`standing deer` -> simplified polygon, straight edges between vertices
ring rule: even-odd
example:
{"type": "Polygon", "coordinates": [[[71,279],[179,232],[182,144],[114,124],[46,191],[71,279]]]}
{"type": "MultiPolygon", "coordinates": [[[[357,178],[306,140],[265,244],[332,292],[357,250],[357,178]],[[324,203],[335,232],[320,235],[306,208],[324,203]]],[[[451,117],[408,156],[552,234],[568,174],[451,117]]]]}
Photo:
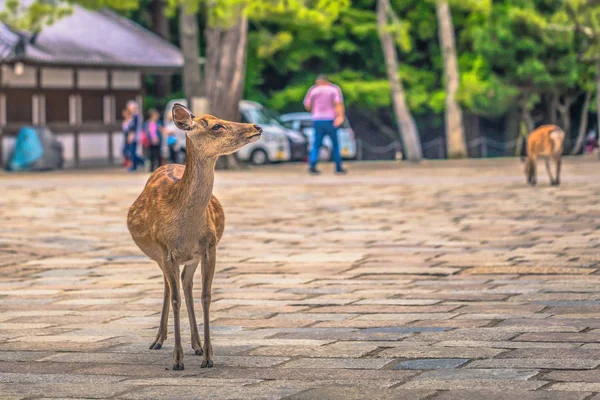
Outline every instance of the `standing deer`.
{"type": "Polygon", "coordinates": [[[191,345],[196,355],[203,355],[201,368],[213,367],[213,352],[210,338],[209,315],[212,283],[215,271],[216,247],[224,232],[224,211],[216,197],[212,195],[215,164],[219,156],[233,153],[245,145],[259,139],[263,130],[261,126],[224,121],[208,114],[197,119],[185,106],[176,103],[172,110],[173,120],[177,127],[186,132],[187,161],[185,166],[174,164],[165,165],[156,170],[149,178],[141,194],[129,209],[127,221],[129,230],[134,241],[143,252],[158,264],[164,274],[164,291],[162,312],[157,336],[149,349],[159,350],[167,336],[167,326],[170,302],[173,307],[175,343],[173,365],[173,370],[184,370],[180,331],[181,282],[183,287],[191,331],[191,345]],[[193,295],[193,275],[201,261],[204,346],[202,348],[195,317],[193,295]],[[180,264],[185,266],[180,276],[180,264]]]}
{"type": "Polygon", "coordinates": [[[543,125],[532,131],[527,139],[527,156],[525,168],[525,173],[529,184],[533,186],[537,184],[537,158],[542,156],[545,160],[545,164],[549,177],[552,186],[558,186],[560,182],[561,159],[563,151],[563,145],[565,134],[563,130],[555,125],[543,125]],[[550,163],[550,159],[556,164],[556,179],[553,178],[550,163]]]}

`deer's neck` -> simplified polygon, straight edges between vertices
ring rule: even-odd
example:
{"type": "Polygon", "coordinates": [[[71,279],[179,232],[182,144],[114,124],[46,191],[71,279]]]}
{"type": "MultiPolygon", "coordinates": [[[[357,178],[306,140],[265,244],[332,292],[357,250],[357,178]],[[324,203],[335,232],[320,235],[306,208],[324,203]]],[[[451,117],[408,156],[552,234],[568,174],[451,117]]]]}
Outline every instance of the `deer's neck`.
{"type": "Polygon", "coordinates": [[[187,146],[188,151],[185,170],[182,178],[179,184],[179,193],[180,203],[184,209],[188,210],[195,213],[205,210],[211,198],[214,181],[214,171],[217,159],[216,157],[206,157],[191,147],[187,146]]]}

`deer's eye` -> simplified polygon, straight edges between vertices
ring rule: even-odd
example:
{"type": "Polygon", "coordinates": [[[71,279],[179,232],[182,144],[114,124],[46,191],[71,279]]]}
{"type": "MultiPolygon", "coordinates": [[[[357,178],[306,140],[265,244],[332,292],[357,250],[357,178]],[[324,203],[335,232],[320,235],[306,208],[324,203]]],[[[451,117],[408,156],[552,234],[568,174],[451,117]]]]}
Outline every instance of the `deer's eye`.
{"type": "Polygon", "coordinates": [[[215,124],[212,128],[212,130],[217,131],[221,129],[222,129],[222,125],[218,124],[215,124]]]}

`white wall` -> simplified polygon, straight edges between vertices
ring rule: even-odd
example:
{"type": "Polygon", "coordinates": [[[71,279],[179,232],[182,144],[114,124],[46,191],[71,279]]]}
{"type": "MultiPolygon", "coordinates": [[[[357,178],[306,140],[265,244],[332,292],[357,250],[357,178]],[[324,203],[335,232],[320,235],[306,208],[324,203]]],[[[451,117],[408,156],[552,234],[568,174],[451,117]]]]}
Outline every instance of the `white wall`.
{"type": "Polygon", "coordinates": [[[79,136],[79,152],[81,160],[103,158],[108,160],[108,135],[105,133],[81,133],[79,136]]]}
{"type": "Polygon", "coordinates": [[[123,157],[122,157],[124,142],[124,137],[123,133],[119,132],[115,132],[114,134],[113,132],[113,152],[115,159],[115,163],[119,163],[121,162],[123,157]]]}
{"type": "MultiPolygon", "coordinates": [[[[5,165],[8,161],[10,153],[11,154],[15,144],[16,140],[14,137],[6,137],[2,138],[3,142],[2,141],[3,148],[2,155],[3,162],[5,165]]],[[[0,168],[4,168],[3,164],[0,168]]]]}
{"type": "Polygon", "coordinates": [[[96,70],[78,69],[78,88],[95,89],[103,89],[107,88],[108,82],[107,71],[103,70],[96,70]]]}
{"type": "Polygon", "coordinates": [[[36,86],[36,69],[33,67],[24,65],[24,72],[20,75],[16,75],[12,66],[8,65],[2,65],[2,85],[12,87],[26,87],[30,88],[36,86]]]}
{"type": "Polygon", "coordinates": [[[41,86],[44,88],[72,88],[74,85],[74,74],[73,69],[69,68],[41,68],[41,86]]]}
{"type": "Polygon", "coordinates": [[[141,89],[141,73],[137,71],[116,70],[112,72],[112,88],[117,89],[141,89]]]}

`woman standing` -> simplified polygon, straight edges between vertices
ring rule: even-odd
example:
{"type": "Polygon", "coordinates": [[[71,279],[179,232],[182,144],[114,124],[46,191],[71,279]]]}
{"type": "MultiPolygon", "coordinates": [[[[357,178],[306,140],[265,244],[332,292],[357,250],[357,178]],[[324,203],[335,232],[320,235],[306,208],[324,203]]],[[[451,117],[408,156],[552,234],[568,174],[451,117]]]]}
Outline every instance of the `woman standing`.
{"type": "Polygon", "coordinates": [[[150,167],[150,172],[152,172],[161,165],[161,159],[160,152],[163,138],[162,137],[163,128],[159,121],[160,113],[155,109],[151,109],[148,113],[149,119],[145,125],[144,133],[146,136],[149,151],[150,167]]]}
{"type": "Polygon", "coordinates": [[[122,152],[123,158],[123,164],[126,168],[130,168],[132,164],[132,161],[130,157],[127,139],[128,135],[129,126],[131,122],[131,115],[127,108],[124,108],[122,112],[123,121],[122,124],[122,131],[124,135],[123,148],[122,152]]]}
{"type": "Polygon", "coordinates": [[[141,129],[141,117],[138,111],[138,104],[134,101],[128,101],[124,114],[129,118],[125,120],[123,125],[123,129],[125,140],[125,157],[129,160],[131,164],[127,171],[131,172],[137,170],[138,165],[143,165],[144,161],[137,153],[137,147],[141,129]]]}

